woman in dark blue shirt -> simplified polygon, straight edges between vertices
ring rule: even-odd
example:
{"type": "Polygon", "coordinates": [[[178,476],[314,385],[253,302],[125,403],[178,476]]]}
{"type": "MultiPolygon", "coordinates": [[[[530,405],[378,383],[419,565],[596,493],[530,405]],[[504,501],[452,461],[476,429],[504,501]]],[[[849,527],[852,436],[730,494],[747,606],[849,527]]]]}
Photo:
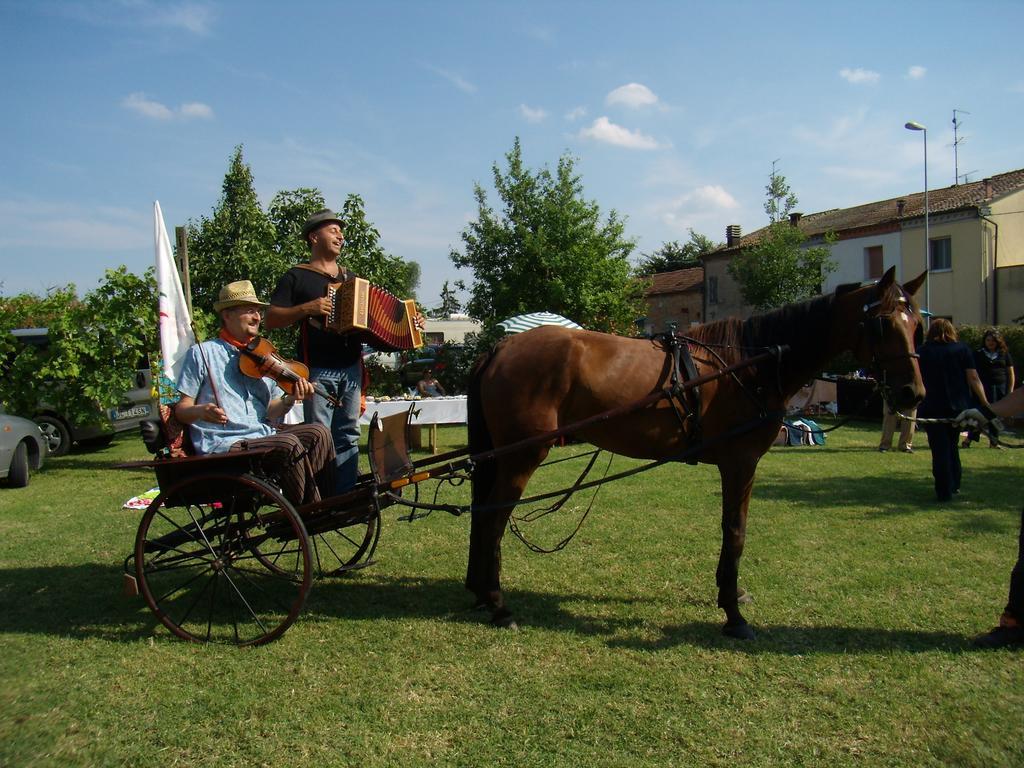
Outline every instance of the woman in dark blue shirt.
{"type": "MultiPolygon", "coordinates": [[[[918,409],[918,418],[952,419],[972,404],[971,393],[975,395],[981,404],[989,405],[976,370],[973,355],[967,346],[959,341],[957,332],[949,320],[936,317],[929,327],[926,343],[919,348],[921,376],[926,390],[926,397],[918,409]]],[[[932,470],[937,498],[941,502],[948,502],[959,491],[961,483],[961,464],[959,454],[959,429],[951,423],[925,424],[932,460],[932,470]]]]}

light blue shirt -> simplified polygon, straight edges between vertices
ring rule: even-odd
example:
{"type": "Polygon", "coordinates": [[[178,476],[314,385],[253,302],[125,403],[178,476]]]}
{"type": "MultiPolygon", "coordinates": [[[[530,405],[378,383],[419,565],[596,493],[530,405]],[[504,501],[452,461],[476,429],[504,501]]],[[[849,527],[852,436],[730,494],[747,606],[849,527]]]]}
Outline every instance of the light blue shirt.
{"type": "Polygon", "coordinates": [[[255,439],[272,435],[275,431],[266,421],[269,402],[285,394],[271,378],[258,379],[242,374],[238,362],[241,352],[226,342],[218,338],[201,343],[202,355],[198,345],[193,345],[186,354],[177,385],[178,391],[194,399],[198,405],[217,401],[228,417],[227,423],[220,424],[198,420],[189,426],[192,442],[198,454],[205,454],[225,452],[239,440],[255,439]],[[207,362],[213,373],[214,384],[218,398],[214,397],[207,371],[207,362]]]}

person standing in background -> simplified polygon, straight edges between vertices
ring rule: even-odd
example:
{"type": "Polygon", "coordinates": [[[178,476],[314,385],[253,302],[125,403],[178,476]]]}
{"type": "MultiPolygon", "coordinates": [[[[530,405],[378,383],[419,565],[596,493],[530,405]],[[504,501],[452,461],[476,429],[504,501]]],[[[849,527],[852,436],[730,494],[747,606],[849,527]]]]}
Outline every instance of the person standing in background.
{"type": "Polygon", "coordinates": [[[958,334],[950,321],[944,318],[934,318],[929,326],[926,342],[918,350],[921,375],[926,391],[925,399],[918,408],[918,415],[923,419],[950,420],[942,423],[926,423],[925,427],[932,459],[932,471],[936,495],[939,502],[949,502],[960,489],[962,472],[959,454],[959,430],[952,422],[953,418],[970,406],[972,391],[978,402],[987,407],[988,401],[974,366],[974,359],[968,347],[958,340],[958,334]]]}
{"type": "MultiPolygon", "coordinates": [[[[1002,336],[994,328],[987,330],[983,336],[981,347],[974,351],[975,366],[985,391],[989,403],[997,402],[1014,390],[1015,380],[1012,357],[1002,336]]],[[[972,440],[977,441],[979,437],[978,431],[971,431],[960,447],[969,447],[972,440]]],[[[994,436],[989,433],[990,448],[1001,448],[994,436]]]]}
{"type": "Polygon", "coordinates": [[[882,435],[878,449],[881,453],[892,449],[892,439],[898,424],[900,432],[898,447],[901,452],[913,453],[912,442],[916,426],[915,420],[917,412],[917,408],[911,409],[905,413],[903,418],[890,408],[888,404],[883,402],[883,422],[882,435]]]}

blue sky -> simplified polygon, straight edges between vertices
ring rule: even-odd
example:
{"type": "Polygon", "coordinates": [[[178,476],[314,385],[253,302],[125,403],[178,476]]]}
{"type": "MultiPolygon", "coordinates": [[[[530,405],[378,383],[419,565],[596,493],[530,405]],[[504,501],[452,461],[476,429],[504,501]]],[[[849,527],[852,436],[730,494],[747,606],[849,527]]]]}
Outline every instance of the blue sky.
{"type": "Polygon", "coordinates": [[[160,200],[169,228],[213,211],[233,147],[241,143],[264,205],[280,190],[317,186],[335,208],[353,191],[361,195],[388,251],[422,264],[421,303],[436,304],[442,281],[471,277],[454,269],[447,255],[474,214],[473,183],[489,184],[492,169],[519,135],[528,166],[553,168],[566,152],[576,158],[587,198],[625,215],[638,257],[673,239],[685,240],[690,227],[719,241],[732,222],[747,232],[765,225],[764,192],[775,159],[807,213],[898,196],[923,188],[923,137],[902,128],[907,119],[927,124],[930,187],[954,184],[952,110],[964,110],[958,169],[973,180],[1024,166],[1024,60],[1019,42],[1024,16],[1022,2],[699,2],[233,2],[0,0],[0,65],[5,74],[0,132],[0,295],[40,291],[73,281],[82,293],[96,286],[105,269],[123,264],[140,273],[153,262],[151,202],[160,200]]]}

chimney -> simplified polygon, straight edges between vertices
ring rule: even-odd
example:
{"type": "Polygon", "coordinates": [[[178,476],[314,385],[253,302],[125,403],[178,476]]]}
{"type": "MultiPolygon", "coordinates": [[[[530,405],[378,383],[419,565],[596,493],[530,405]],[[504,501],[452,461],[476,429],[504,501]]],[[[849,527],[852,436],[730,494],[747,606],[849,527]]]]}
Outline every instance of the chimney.
{"type": "Polygon", "coordinates": [[[789,214],[789,222],[791,227],[797,227],[802,216],[802,213],[796,212],[789,214]]]}
{"type": "Polygon", "coordinates": [[[991,199],[993,195],[992,180],[991,178],[985,178],[982,182],[984,186],[984,196],[986,200],[991,199]]]}
{"type": "Polygon", "coordinates": [[[896,202],[896,211],[897,217],[902,217],[904,214],[906,203],[906,199],[897,199],[896,202]]]}
{"type": "Polygon", "coordinates": [[[739,244],[741,237],[741,229],[740,225],[733,224],[735,225],[728,225],[726,229],[726,245],[729,247],[739,244]]]}

